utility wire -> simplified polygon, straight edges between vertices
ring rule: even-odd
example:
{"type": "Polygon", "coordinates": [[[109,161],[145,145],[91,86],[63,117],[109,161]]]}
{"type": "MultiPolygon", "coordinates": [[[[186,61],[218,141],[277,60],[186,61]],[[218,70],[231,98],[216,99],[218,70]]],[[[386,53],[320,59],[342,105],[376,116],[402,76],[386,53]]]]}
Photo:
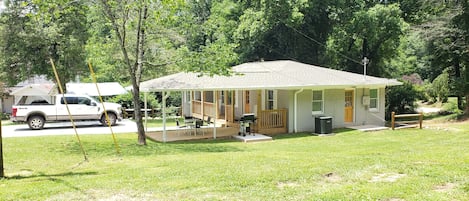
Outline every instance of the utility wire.
{"type": "MultiPolygon", "coordinates": [[[[325,48],[327,48],[328,47],[324,44],[307,35],[293,27],[282,21],[281,21],[285,26],[291,29],[304,37],[308,39],[325,48]]],[[[331,50],[334,52],[340,56],[341,56],[346,59],[361,65],[362,64],[363,64],[362,62],[349,57],[347,55],[343,54],[338,51],[334,50],[331,50]]]]}

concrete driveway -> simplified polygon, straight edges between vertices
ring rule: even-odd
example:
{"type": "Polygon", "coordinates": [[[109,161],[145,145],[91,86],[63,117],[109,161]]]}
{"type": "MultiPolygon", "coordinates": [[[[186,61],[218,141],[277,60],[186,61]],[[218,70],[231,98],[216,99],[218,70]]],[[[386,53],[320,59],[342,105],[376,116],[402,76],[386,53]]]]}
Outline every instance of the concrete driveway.
{"type": "MultiPolygon", "coordinates": [[[[62,122],[58,123],[46,123],[43,130],[30,130],[27,124],[23,124],[2,126],[2,137],[21,137],[34,136],[57,135],[74,135],[75,132],[72,126],[71,122],[62,122]]],[[[111,134],[109,127],[103,126],[97,121],[92,121],[88,122],[76,122],[76,125],[78,134],[111,134]]],[[[125,119],[117,123],[117,125],[112,127],[113,133],[128,133],[137,132],[137,128],[136,123],[127,119],[125,119]]]]}

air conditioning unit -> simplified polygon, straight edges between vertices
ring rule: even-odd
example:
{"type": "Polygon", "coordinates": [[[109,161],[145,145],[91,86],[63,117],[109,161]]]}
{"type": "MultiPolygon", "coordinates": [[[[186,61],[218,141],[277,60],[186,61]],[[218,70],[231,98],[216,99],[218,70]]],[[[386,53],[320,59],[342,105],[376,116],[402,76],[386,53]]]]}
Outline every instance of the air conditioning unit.
{"type": "Polygon", "coordinates": [[[362,99],[362,104],[366,106],[370,105],[370,96],[363,96],[362,99]]]}

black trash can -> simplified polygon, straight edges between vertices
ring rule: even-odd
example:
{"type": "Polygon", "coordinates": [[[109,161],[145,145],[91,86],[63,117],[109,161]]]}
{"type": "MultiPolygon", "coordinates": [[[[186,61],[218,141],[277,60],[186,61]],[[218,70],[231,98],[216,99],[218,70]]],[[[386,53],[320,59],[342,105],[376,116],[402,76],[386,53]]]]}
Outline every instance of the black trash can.
{"type": "Polygon", "coordinates": [[[328,134],[332,133],[332,117],[324,116],[319,116],[315,117],[315,133],[322,134],[328,134]]]}

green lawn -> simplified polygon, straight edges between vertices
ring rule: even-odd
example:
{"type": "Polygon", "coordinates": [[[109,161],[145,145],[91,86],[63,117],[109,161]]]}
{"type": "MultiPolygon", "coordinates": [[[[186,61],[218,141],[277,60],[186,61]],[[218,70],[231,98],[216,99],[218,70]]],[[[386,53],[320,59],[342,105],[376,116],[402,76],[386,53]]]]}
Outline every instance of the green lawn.
{"type": "Polygon", "coordinates": [[[458,124],[451,128],[411,129],[362,133],[357,131],[337,130],[335,136],[322,137],[305,134],[276,135],[274,141],[247,144],[230,140],[215,140],[172,143],[161,143],[149,142],[148,146],[137,146],[136,134],[121,134],[117,136],[122,151],[121,155],[116,154],[111,135],[82,135],[81,139],[87,152],[89,161],[83,163],[83,157],[75,136],[68,136],[13,138],[4,138],[4,154],[6,179],[0,180],[0,200],[395,200],[467,200],[469,196],[469,126],[458,124]]]}

